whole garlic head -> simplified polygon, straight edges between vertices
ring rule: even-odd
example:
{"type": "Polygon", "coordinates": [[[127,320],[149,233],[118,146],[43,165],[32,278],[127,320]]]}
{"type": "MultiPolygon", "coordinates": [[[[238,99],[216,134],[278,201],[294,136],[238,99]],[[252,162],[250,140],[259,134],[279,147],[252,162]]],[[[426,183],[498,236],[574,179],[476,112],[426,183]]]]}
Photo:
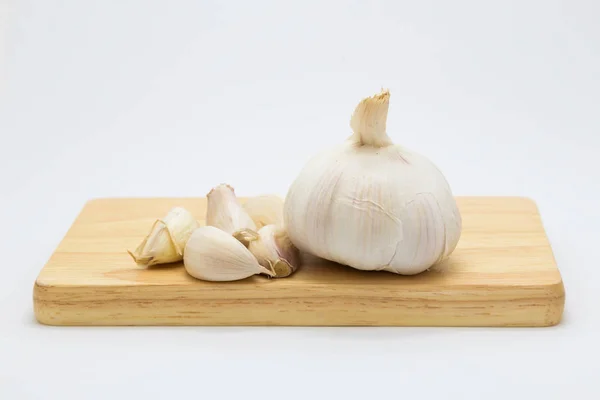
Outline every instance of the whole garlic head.
{"type": "Polygon", "coordinates": [[[284,206],[284,224],[292,243],[301,250],[311,253],[319,257],[362,270],[384,270],[403,275],[414,275],[426,270],[450,255],[458,244],[463,222],[448,182],[438,168],[424,156],[398,145],[393,144],[386,131],[386,124],[390,94],[386,90],[379,94],[365,99],[357,106],[351,118],[352,136],[339,146],[323,151],[309,160],[289,189],[284,206]]]}

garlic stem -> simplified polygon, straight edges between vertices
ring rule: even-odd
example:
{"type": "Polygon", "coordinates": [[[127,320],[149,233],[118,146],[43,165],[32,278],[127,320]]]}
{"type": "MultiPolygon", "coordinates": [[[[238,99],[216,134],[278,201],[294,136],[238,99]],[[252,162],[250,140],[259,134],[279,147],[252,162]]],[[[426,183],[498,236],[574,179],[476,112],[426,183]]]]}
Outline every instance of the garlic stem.
{"type": "Polygon", "coordinates": [[[390,92],[387,90],[382,90],[379,94],[363,99],[356,107],[352,116],[350,124],[353,131],[351,140],[360,146],[385,147],[393,144],[386,132],[386,125],[389,106],[390,92]]]}

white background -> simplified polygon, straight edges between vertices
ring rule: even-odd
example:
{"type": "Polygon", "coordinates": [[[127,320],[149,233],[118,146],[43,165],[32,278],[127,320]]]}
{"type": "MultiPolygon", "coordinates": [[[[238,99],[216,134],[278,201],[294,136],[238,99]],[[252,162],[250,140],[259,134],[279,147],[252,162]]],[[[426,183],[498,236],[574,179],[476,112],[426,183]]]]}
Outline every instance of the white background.
{"type": "Polygon", "coordinates": [[[600,315],[599,229],[600,141],[600,3],[596,1],[287,1],[0,1],[0,272],[0,399],[205,398],[322,398],[599,399],[600,315]],[[547,329],[304,328],[56,328],[37,325],[32,312],[32,289],[35,278],[86,201],[95,197],[130,196],[203,196],[214,184],[229,182],[241,196],[269,192],[283,194],[305,161],[320,147],[339,142],[349,134],[349,116],[359,99],[388,87],[392,94],[388,126],[390,136],[397,142],[427,155],[443,170],[457,195],[527,195],[537,202],[565,283],[567,298],[563,324],[547,329]]]}

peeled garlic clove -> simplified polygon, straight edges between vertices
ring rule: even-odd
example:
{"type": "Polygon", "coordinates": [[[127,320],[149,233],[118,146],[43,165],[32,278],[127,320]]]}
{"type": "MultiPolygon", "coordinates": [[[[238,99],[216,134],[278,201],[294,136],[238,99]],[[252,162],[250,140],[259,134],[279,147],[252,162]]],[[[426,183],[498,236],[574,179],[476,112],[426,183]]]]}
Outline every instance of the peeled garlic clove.
{"type": "Polygon", "coordinates": [[[284,230],[273,225],[266,225],[258,231],[258,239],[249,241],[248,248],[258,261],[260,265],[273,270],[276,278],[287,277],[297,270],[300,261],[298,249],[292,244],[284,230]]]}
{"type": "Polygon", "coordinates": [[[209,281],[232,281],[244,279],[257,274],[263,274],[272,277],[275,273],[260,265],[248,249],[231,235],[213,226],[204,226],[195,230],[187,242],[184,253],[184,265],[187,273],[198,279],[209,281]]]}
{"type": "Polygon", "coordinates": [[[134,252],[128,251],[136,263],[147,266],[176,262],[183,260],[183,251],[187,241],[194,230],[199,227],[199,224],[192,214],[182,207],[175,207],[169,211],[163,219],[155,221],[149,233],[144,239],[134,252]]]}
{"type": "Polygon", "coordinates": [[[301,250],[321,258],[363,270],[384,270],[399,274],[410,275],[421,273],[448,257],[455,249],[461,236],[462,222],[460,213],[448,182],[439,169],[425,156],[393,143],[386,130],[390,95],[388,90],[364,99],[357,105],[351,118],[352,136],[334,148],[321,151],[308,161],[289,189],[284,203],[284,225],[292,242],[301,250]]]}
{"type": "Polygon", "coordinates": [[[262,196],[251,197],[243,204],[243,208],[252,219],[256,225],[256,229],[260,229],[264,226],[273,224],[279,226],[283,224],[283,211],[284,201],[281,197],[274,195],[260,195],[262,196]]]}
{"type": "Polygon", "coordinates": [[[227,233],[232,234],[237,231],[244,229],[257,230],[256,225],[247,213],[243,208],[236,196],[234,190],[231,186],[225,184],[221,184],[211,189],[207,196],[207,204],[206,225],[216,227],[227,233]]]}

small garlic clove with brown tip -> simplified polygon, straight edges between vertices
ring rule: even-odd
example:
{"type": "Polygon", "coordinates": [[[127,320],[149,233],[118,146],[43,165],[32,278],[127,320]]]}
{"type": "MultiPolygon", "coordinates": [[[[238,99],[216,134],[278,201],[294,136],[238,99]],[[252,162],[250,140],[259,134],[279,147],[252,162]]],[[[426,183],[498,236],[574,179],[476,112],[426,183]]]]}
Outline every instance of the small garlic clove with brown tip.
{"type": "Polygon", "coordinates": [[[256,225],[256,229],[260,229],[264,226],[273,224],[279,226],[283,225],[283,216],[284,200],[280,197],[276,195],[261,195],[247,199],[243,206],[244,209],[252,219],[256,225]]]}
{"type": "Polygon", "coordinates": [[[135,251],[128,251],[136,263],[147,266],[170,263],[183,260],[183,253],[186,243],[193,231],[200,226],[198,222],[190,212],[181,207],[173,207],[163,219],[156,220],[147,236],[142,241],[135,251]]]}
{"type": "Polygon", "coordinates": [[[194,231],[187,243],[184,253],[184,265],[188,274],[195,278],[208,281],[232,281],[241,280],[257,274],[264,274],[271,277],[275,274],[270,270],[260,265],[248,249],[231,235],[213,226],[202,226],[194,231]]]}
{"type": "Polygon", "coordinates": [[[289,239],[284,229],[271,224],[263,227],[258,231],[258,239],[248,241],[248,248],[262,266],[271,269],[275,272],[275,277],[280,278],[287,277],[297,270],[300,263],[299,251],[292,243],[289,239]]]}
{"type": "Polygon", "coordinates": [[[207,196],[207,202],[206,225],[215,227],[231,235],[235,232],[244,229],[257,230],[256,225],[243,208],[235,194],[234,189],[229,185],[225,184],[221,184],[211,189],[207,196]]]}

